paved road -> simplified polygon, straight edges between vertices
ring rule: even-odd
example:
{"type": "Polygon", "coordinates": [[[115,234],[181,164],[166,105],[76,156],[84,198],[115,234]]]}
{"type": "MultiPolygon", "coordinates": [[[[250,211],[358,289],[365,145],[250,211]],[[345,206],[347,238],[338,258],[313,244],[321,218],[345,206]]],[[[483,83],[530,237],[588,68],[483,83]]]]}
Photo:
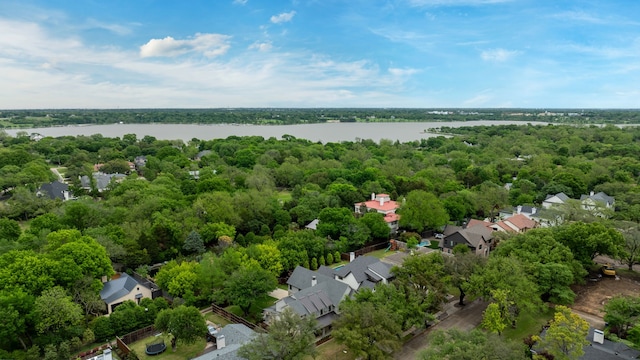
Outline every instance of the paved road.
{"type": "Polygon", "coordinates": [[[423,333],[405,343],[401,351],[395,354],[394,358],[400,360],[412,360],[416,359],[418,353],[428,345],[430,333],[435,330],[447,330],[452,328],[456,328],[465,331],[469,331],[481,324],[483,312],[486,308],[488,303],[477,300],[460,309],[449,306],[448,312],[456,311],[448,317],[437,324],[431,327],[423,333]]]}

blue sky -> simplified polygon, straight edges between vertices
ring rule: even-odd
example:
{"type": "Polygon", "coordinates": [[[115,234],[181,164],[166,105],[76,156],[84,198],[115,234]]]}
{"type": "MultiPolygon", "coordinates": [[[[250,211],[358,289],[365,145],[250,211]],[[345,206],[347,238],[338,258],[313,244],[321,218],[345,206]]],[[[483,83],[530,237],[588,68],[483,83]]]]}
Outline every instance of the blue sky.
{"type": "Polygon", "coordinates": [[[0,109],[39,108],[170,108],[265,107],[396,107],[439,108],[462,107],[585,108],[640,108],[640,0],[567,1],[563,0],[251,0],[1,0],[0,5],[0,109]]]}

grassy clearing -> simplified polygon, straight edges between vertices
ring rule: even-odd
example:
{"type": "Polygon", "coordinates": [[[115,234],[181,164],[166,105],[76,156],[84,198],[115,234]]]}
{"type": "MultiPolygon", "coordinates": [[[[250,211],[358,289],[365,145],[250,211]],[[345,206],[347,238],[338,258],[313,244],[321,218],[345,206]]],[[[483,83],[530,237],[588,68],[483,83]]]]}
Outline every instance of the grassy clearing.
{"type": "Polygon", "coordinates": [[[539,334],[541,328],[554,316],[554,309],[545,306],[544,311],[531,313],[521,313],[518,319],[517,326],[516,328],[507,327],[504,332],[504,336],[508,339],[516,341],[520,341],[530,335],[539,334]]]}
{"type": "Polygon", "coordinates": [[[264,308],[274,305],[277,299],[267,295],[265,295],[257,300],[253,305],[249,311],[249,315],[244,316],[242,309],[238,306],[234,305],[229,306],[224,309],[236,315],[244,318],[249,321],[254,323],[259,322],[262,318],[262,312],[264,308]]]}
{"type": "MultiPolygon", "coordinates": [[[[317,347],[318,355],[315,359],[318,360],[352,360],[356,358],[347,350],[346,346],[338,343],[334,340],[329,340],[329,341],[317,347]]],[[[306,357],[305,360],[311,360],[311,357],[306,357]]]]}
{"type": "Polygon", "coordinates": [[[292,198],[291,192],[287,190],[282,190],[278,192],[277,198],[279,201],[286,202],[290,201],[292,198]]]}
{"type": "Polygon", "coordinates": [[[138,341],[129,345],[130,348],[137,354],[139,359],[144,360],[180,360],[191,359],[204,350],[206,343],[205,339],[201,339],[192,344],[185,344],[179,341],[178,340],[177,348],[175,352],[171,349],[171,335],[167,334],[163,334],[157,337],[152,336],[138,341]],[[145,352],[147,343],[152,342],[158,338],[164,338],[167,349],[161,354],[153,356],[148,356],[145,352]]]}
{"type": "Polygon", "coordinates": [[[205,319],[214,323],[218,325],[223,326],[230,324],[230,322],[226,319],[212,312],[205,314],[205,319]]]}

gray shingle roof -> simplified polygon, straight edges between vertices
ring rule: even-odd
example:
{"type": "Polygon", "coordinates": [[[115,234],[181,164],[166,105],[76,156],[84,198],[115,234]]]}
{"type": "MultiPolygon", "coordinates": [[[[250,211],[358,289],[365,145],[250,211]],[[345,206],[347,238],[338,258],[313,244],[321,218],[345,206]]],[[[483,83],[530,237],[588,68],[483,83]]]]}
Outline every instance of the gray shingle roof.
{"type": "Polygon", "coordinates": [[[64,192],[69,190],[69,186],[66,184],[59,181],[55,181],[53,182],[44,184],[40,187],[39,192],[46,193],[49,198],[54,199],[64,199],[64,192]]]}
{"type": "Polygon", "coordinates": [[[605,193],[603,192],[599,192],[599,193],[592,195],[581,195],[580,200],[581,201],[582,201],[586,199],[590,199],[594,201],[595,202],[599,202],[604,203],[608,205],[613,205],[614,201],[615,201],[614,197],[609,196],[605,193]]]}
{"type": "Polygon", "coordinates": [[[467,241],[470,244],[474,247],[478,247],[479,244],[484,241],[487,241],[493,237],[492,230],[481,224],[475,226],[458,231],[467,241]]]}
{"type": "Polygon", "coordinates": [[[226,360],[240,360],[244,358],[238,356],[237,351],[242,345],[252,340],[257,334],[253,330],[242,324],[229,324],[222,328],[215,337],[217,338],[224,336],[225,340],[225,347],[221,349],[216,349],[193,359],[196,360],[211,360],[215,359],[226,360]]]}
{"type": "Polygon", "coordinates": [[[377,258],[370,256],[360,256],[355,259],[341,268],[336,270],[334,273],[343,278],[347,276],[350,272],[354,276],[357,282],[361,283],[366,280],[381,281],[383,276],[386,280],[391,277],[390,273],[391,265],[382,262],[377,258]],[[377,275],[371,272],[370,270],[374,270],[377,275]]]}
{"type": "Polygon", "coordinates": [[[106,282],[103,288],[100,292],[100,297],[105,303],[109,304],[128,294],[135,288],[138,286],[142,286],[132,277],[125,273],[122,273],[120,278],[106,282]]]}
{"type": "Polygon", "coordinates": [[[292,274],[288,279],[287,284],[292,286],[298,289],[304,289],[310,287],[312,284],[312,277],[316,276],[317,283],[325,282],[329,280],[333,280],[333,277],[332,277],[316,272],[310,270],[300,266],[297,266],[294,270],[292,274]]]}
{"type": "Polygon", "coordinates": [[[570,199],[567,195],[562,192],[561,192],[554,195],[547,195],[545,199],[546,200],[555,196],[556,197],[564,202],[565,202],[570,199]]]}

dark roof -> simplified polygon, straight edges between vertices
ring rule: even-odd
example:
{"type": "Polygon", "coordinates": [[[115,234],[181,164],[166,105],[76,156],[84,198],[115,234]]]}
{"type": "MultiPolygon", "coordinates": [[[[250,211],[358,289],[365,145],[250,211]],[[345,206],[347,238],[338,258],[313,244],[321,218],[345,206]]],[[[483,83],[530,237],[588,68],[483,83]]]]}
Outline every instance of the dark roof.
{"type": "Polygon", "coordinates": [[[545,199],[546,200],[547,200],[555,196],[556,197],[564,202],[565,202],[570,199],[567,195],[562,192],[561,192],[554,195],[547,195],[545,199]]]}
{"type": "Polygon", "coordinates": [[[321,274],[322,273],[315,272],[300,266],[297,266],[289,278],[287,284],[292,286],[298,289],[304,289],[312,286],[312,277],[316,276],[317,283],[325,282],[330,280],[333,281],[333,277],[321,274]]]}
{"type": "Polygon", "coordinates": [[[100,297],[105,303],[109,304],[130,293],[136,286],[140,285],[134,278],[123,272],[120,277],[117,279],[112,280],[105,283],[103,288],[100,292],[100,297]]]}
{"type": "MultiPolygon", "coordinates": [[[[484,224],[479,224],[468,228],[457,231],[471,246],[477,248],[480,243],[492,239],[492,230],[483,225],[484,224]]],[[[451,236],[450,234],[446,237],[451,236]]]]}
{"type": "Polygon", "coordinates": [[[335,274],[342,278],[346,277],[351,273],[359,284],[366,280],[377,282],[381,281],[383,278],[388,279],[391,277],[390,270],[392,266],[382,262],[377,258],[370,256],[361,256],[339,269],[335,270],[335,274]]]}
{"type": "Polygon", "coordinates": [[[226,360],[238,360],[245,359],[237,356],[237,350],[244,344],[252,340],[257,335],[253,330],[242,324],[230,324],[223,327],[215,336],[217,339],[224,335],[225,343],[225,347],[221,349],[216,349],[193,359],[196,360],[211,360],[215,359],[226,360]]]}
{"type": "Polygon", "coordinates": [[[590,327],[589,333],[587,338],[591,343],[583,348],[585,354],[579,359],[584,360],[604,360],[637,359],[640,354],[640,351],[633,349],[622,343],[612,341],[605,339],[603,344],[593,342],[594,329],[590,327]]]}
{"type": "Polygon", "coordinates": [[[332,306],[336,308],[345,296],[349,296],[350,290],[349,285],[333,279],[329,280],[301,290],[282,300],[297,313],[302,316],[314,313],[318,313],[320,309],[326,309],[332,306]]]}
{"type": "Polygon", "coordinates": [[[69,190],[69,186],[66,184],[56,180],[56,181],[49,183],[44,184],[40,187],[39,191],[42,193],[46,193],[49,198],[54,199],[60,199],[64,200],[64,192],[69,190]]]}
{"type": "Polygon", "coordinates": [[[612,205],[615,201],[614,197],[609,196],[605,193],[603,192],[599,192],[599,193],[591,195],[581,195],[580,200],[581,201],[588,199],[590,199],[594,201],[595,202],[599,202],[604,203],[608,205],[612,205]]]}

